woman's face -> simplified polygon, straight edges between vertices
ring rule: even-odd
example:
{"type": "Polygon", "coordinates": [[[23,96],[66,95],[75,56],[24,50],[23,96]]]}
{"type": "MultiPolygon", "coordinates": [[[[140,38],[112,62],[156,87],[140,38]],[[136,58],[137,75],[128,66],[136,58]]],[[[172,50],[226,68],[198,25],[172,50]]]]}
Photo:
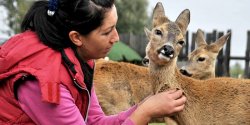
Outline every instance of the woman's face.
{"type": "Polygon", "coordinates": [[[90,59],[96,59],[105,57],[111,49],[114,44],[115,43],[119,40],[118,31],[117,33],[116,26],[118,18],[116,8],[114,5],[110,10],[106,12],[103,22],[103,24],[99,27],[91,32],[90,33],[90,34],[83,36],[82,34],[81,37],[82,45],[77,47],[77,51],[80,56],[86,61],[90,59]]]}

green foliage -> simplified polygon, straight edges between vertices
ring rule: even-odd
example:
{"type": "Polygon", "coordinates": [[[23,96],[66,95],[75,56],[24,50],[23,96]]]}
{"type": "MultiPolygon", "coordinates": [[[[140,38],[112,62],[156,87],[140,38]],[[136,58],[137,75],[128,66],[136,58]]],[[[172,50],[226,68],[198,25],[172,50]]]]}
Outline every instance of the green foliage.
{"type": "Polygon", "coordinates": [[[230,69],[230,76],[233,77],[238,78],[239,76],[243,76],[244,74],[244,72],[241,66],[237,61],[230,69]]]}
{"type": "Polygon", "coordinates": [[[128,33],[139,34],[143,34],[144,32],[144,28],[146,25],[149,19],[148,18],[147,11],[148,1],[146,0],[116,0],[116,5],[117,9],[118,17],[117,29],[119,33],[128,33]]]}
{"type": "Polygon", "coordinates": [[[0,1],[0,6],[3,6],[7,11],[7,19],[6,19],[8,24],[7,24],[11,30],[12,31],[8,31],[8,35],[15,34],[20,32],[20,25],[23,18],[26,12],[29,8],[31,4],[34,0],[2,0],[4,1],[0,1]]]}
{"type": "Polygon", "coordinates": [[[140,55],[134,50],[128,46],[124,43],[120,41],[115,44],[114,45],[108,55],[108,56],[110,60],[121,61],[129,61],[127,62],[134,61],[140,61],[142,60],[142,56],[141,58],[140,55]]]}
{"type": "MultiPolygon", "coordinates": [[[[143,34],[144,32],[144,28],[147,24],[149,19],[148,18],[147,11],[148,1],[146,0],[132,0],[134,1],[126,0],[116,0],[116,4],[119,21],[118,20],[117,28],[119,33],[124,33],[143,34]]],[[[2,0],[4,1],[0,1],[0,6],[2,6],[6,9],[8,14],[7,19],[6,19],[8,24],[6,24],[10,27],[11,31],[9,31],[9,35],[17,33],[21,32],[20,31],[20,24],[25,14],[34,0],[2,0]]]]}

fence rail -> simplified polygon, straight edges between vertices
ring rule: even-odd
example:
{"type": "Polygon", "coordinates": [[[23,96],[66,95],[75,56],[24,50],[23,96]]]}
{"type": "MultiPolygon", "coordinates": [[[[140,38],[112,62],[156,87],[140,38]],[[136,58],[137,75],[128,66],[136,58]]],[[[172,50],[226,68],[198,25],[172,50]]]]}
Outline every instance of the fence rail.
{"type": "MultiPolygon", "coordinates": [[[[247,31],[247,41],[246,47],[245,56],[232,56],[230,55],[231,41],[231,36],[228,40],[228,41],[224,47],[220,52],[217,58],[216,67],[216,76],[230,76],[230,61],[233,60],[243,60],[245,61],[244,74],[243,78],[250,78],[250,69],[249,65],[250,59],[250,31],[247,31]]],[[[145,49],[148,42],[146,35],[142,34],[143,35],[125,34],[120,34],[120,40],[128,45],[136,51],[143,57],[145,56],[145,49]]],[[[191,33],[191,35],[189,35],[189,30],[186,35],[186,45],[182,50],[180,53],[178,60],[181,61],[186,61],[188,53],[194,50],[195,48],[195,33],[191,33]],[[189,36],[191,36],[191,41],[189,41],[189,36]]],[[[208,43],[208,44],[215,41],[220,37],[224,35],[224,33],[216,30],[213,30],[215,31],[205,33],[206,39],[208,43]]],[[[226,31],[229,32],[233,32],[230,30],[226,31]]]]}

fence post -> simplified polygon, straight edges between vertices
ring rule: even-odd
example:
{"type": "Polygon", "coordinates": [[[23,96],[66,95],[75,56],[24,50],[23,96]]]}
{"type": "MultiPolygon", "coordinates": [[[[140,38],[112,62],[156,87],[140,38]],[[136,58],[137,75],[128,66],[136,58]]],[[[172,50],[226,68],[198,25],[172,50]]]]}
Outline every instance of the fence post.
{"type": "Polygon", "coordinates": [[[186,34],[186,39],[185,52],[185,62],[188,58],[186,57],[188,57],[189,49],[189,31],[187,31],[186,34]]]}
{"type": "Polygon", "coordinates": [[[225,69],[225,74],[226,76],[230,76],[230,55],[231,41],[232,32],[233,31],[229,30],[226,32],[229,33],[230,31],[231,34],[228,39],[227,44],[226,42],[225,55],[224,61],[225,69]]]}
{"type": "Polygon", "coordinates": [[[250,31],[248,31],[247,34],[247,44],[246,55],[245,66],[245,70],[244,75],[246,78],[250,78],[250,70],[249,72],[250,68],[249,66],[250,54],[250,31]]]}
{"type": "Polygon", "coordinates": [[[192,33],[192,37],[191,46],[191,53],[195,48],[195,43],[196,33],[192,33]]]}
{"type": "MultiPolygon", "coordinates": [[[[223,47],[218,54],[216,64],[216,76],[223,76],[224,75],[225,67],[223,61],[224,63],[224,59],[223,54],[224,56],[223,51],[223,47]]],[[[218,38],[217,39],[221,37],[222,35],[223,37],[223,32],[219,32],[218,34],[218,38]]]]}

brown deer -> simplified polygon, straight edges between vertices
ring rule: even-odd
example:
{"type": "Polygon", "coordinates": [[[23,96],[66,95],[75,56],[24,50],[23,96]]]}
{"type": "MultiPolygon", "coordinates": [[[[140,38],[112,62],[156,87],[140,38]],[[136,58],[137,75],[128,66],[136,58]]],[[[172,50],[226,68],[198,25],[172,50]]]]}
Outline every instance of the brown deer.
{"type": "MultiPolygon", "coordinates": [[[[111,114],[115,114],[132,106],[133,105],[138,103],[145,98],[151,94],[153,94],[152,87],[153,83],[151,83],[148,67],[145,67],[127,63],[123,62],[107,61],[101,59],[96,61],[95,73],[94,76],[95,90],[100,103],[105,113],[109,115],[111,114]]],[[[180,23],[180,20],[186,16],[183,11],[179,16],[174,24],[180,23]]],[[[187,11],[189,10],[184,10],[187,11]]]]}
{"type": "Polygon", "coordinates": [[[228,39],[230,34],[227,34],[221,37],[210,45],[208,45],[204,38],[204,34],[202,30],[200,29],[198,29],[196,34],[196,38],[195,41],[197,46],[198,47],[189,54],[187,64],[180,69],[181,73],[185,75],[190,76],[193,78],[204,80],[210,78],[214,78],[215,76],[215,67],[216,59],[220,51],[223,47],[225,43],[226,43],[228,39]]]}
{"type": "MultiPolygon", "coordinates": [[[[183,90],[187,98],[185,109],[173,116],[179,125],[239,125],[250,125],[250,80],[244,79],[237,79],[226,77],[217,78],[213,78],[206,80],[199,80],[184,76],[180,72],[177,67],[177,57],[183,44],[184,38],[189,22],[189,16],[185,16],[175,23],[172,22],[165,16],[163,7],[161,3],[157,3],[154,12],[153,24],[155,24],[152,30],[145,29],[149,42],[146,48],[146,52],[149,59],[149,70],[151,78],[151,83],[155,83],[152,87],[154,93],[158,93],[170,88],[179,88],[183,90]]],[[[188,15],[189,11],[185,11],[181,14],[188,15]]]]}
{"type": "Polygon", "coordinates": [[[127,109],[132,106],[138,103],[149,95],[153,93],[150,81],[148,68],[146,67],[136,65],[124,62],[120,62],[101,60],[97,60],[96,62],[94,78],[94,84],[96,93],[100,104],[104,112],[109,115],[115,114],[127,109]]]}

